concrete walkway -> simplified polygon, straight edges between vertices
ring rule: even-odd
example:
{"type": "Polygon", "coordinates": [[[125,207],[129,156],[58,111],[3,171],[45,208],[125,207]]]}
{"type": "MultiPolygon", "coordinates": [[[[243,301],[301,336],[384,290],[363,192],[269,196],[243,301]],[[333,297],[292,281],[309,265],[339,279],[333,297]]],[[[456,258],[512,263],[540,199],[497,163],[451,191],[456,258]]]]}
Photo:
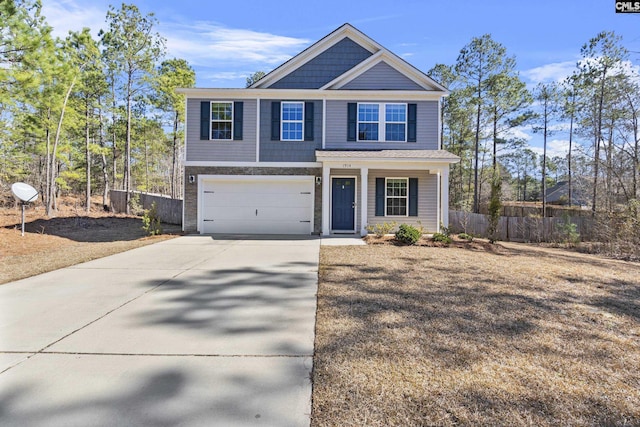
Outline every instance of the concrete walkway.
{"type": "Polygon", "coordinates": [[[186,236],[0,286],[0,426],[242,426],[246,425],[309,426],[318,262],[320,238],[231,238],[204,236],[186,236]]]}

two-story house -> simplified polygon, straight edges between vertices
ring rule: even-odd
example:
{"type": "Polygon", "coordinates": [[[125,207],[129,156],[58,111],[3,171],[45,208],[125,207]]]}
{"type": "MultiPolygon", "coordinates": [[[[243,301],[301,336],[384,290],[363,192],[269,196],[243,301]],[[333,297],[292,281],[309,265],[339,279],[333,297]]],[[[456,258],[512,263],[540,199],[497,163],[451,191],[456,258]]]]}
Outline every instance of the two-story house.
{"type": "Polygon", "coordinates": [[[204,233],[278,234],[322,234],[351,233],[365,235],[367,225],[385,222],[420,224],[432,233],[447,224],[449,166],[460,158],[442,149],[440,138],[440,99],[448,93],[444,87],[349,24],[345,24],[271,72],[248,88],[228,89],[191,88],[178,90],[186,96],[186,146],[183,230],[204,233]]]}

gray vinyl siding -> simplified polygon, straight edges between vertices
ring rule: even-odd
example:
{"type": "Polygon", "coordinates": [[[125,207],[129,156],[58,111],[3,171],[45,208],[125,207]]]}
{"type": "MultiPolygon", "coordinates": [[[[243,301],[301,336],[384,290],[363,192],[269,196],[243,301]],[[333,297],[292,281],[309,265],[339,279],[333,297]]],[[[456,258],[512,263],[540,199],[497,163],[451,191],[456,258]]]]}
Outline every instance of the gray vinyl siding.
{"type": "Polygon", "coordinates": [[[345,38],[297,69],[271,85],[270,88],[287,89],[315,89],[320,88],[367,58],[373,54],[347,37],[345,38]]]}
{"type": "Polygon", "coordinates": [[[186,161],[256,161],[256,116],[257,100],[243,100],[243,139],[238,141],[234,140],[225,141],[209,140],[200,140],[200,109],[201,101],[235,101],[230,99],[187,99],[187,110],[186,161]]]}
{"type": "Polygon", "coordinates": [[[315,150],[322,148],[322,101],[314,101],[314,141],[271,141],[271,102],[280,100],[261,100],[260,109],[260,156],[259,160],[262,162],[316,162],[315,150]]]}
{"type": "Polygon", "coordinates": [[[380,62],[370,69],[341,88],[343,89],[354,90],[415,90],[424,91],[425,89],[413,81],[384,62],[380,62]]]}
{"type": "MultiPolygon", "coordinates": [[[[422,101],[416,102],[417,106],[417,142],[375,142],[347,141],[347,107],[348,101],[338,100],[329,100],[326,107],[327,113],[326,122],[326,149],[330,150],[343,149],[361,150],[374,149],[401,149],[434,150],[439,149],[438,144],[438,101],[422,101]]],[[[399,102],[397,101],[374,101],[377,102],[399,102]]]]}
{"type": "Polygon", "coordinates": [[[398,225],[403,224],[410,224],[416,226],[420,225],[418,222],[429,232],[434,232],[438,230],[438,215],[437,186],[438,182],[436,173],[432,175],[425,171],[405,171],[383,170],[369,170],[368,179],[367,214],[369,226],[370,225],[396,221],[398,225]],[[384,178],[384,177],[407,178],[418,178],[418,217],[409,216],[405,217],[391,217],[375,216],[376,190],[376,178],[384,178]]]}

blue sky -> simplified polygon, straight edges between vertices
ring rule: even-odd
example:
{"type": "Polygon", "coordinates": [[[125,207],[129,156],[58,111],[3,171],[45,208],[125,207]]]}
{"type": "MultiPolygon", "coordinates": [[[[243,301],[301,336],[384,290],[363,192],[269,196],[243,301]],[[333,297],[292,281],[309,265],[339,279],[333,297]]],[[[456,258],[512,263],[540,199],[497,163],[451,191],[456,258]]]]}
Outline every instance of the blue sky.
{"type": "MultiPolygon", "coordinates": [[[[632,52],[630,59],[635,65],[640,64],[640,14],[615,14],[615,0],[538,0],[534,1],[462,0],[453,1],[409,0],[384,1],[376,0],[326,0],[306,2],[288,0],[194,1],[154,0],[132,0],[144,13],[154,12],[159,22],[158,30],[167,40],[167,56],[187,59],[196,71],[198,87],[244,87],[245,78],[254,71],[272,69],[347,21],[381,44],[425,72],[438,63],[454,64],[461,48],[474,37],[487,33],[506,47],[510,55],[515,55],[520,76],[531,86],[540,81],[558,80],[570,73],[579,59],[581,46],[600,31],[613,30],[623,37],[623,44],[632,52]]],[[[44,14],[56,35],[63,36],[69,31],[90,27],[96,35],[100,28],[106,28],[104,19],[110,2],[119,7],[120,3],[98,0],[44,0],[44,14]]]]}

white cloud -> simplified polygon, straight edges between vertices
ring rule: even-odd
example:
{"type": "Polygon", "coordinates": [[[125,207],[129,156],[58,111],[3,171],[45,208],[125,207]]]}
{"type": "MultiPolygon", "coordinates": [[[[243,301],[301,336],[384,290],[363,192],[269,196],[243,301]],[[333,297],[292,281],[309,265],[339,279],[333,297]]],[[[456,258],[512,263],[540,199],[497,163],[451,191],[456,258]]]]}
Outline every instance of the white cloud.
{"type": "Polygon", "coordinates": [[[210,65],[216,61],[227,61],[223,64],[226,68],[240,63],[261,65],[264,69],[264,64],[272,65],[279,64],[287,60],[310,42],[306,40],[243,29],[228,28],[218,24],[206,22],[196,22],[191,24],[167,23],[161,23],[159,29],[162,35],[167,38],[167,50],[170,55],[185,58],[193,65],[210,65]]]}
{"type": "Polygon", "coordinates": [[[532,139],[531,135],[525,131],[531,128],[527,126],[519,126],[506,131],[504,137],[512,139],[517,139],[521,140],[528,141],[532,139]]]}
{"type": "MultiPolygon", "coordinates": [[[[184,22],[177,15],[163,16],[156,15],[158,22],[157,31],[166,39],[167,57],[176,57],[185,59],[196,69],[199,85],[210,86],[215,83],[232,86],[244,85],[244,79],[257,70],[268,71],[291,58],[311,42],[307,39],[291,37],[239,28],[230,28],[222,24],[208,21],[184,22]]],[[[100,29],[107,29],[106,14],[109,4],[109,0],[95,0],[91,2],[83,2],[79,0],[47,0],[43,6],[43,13],[52,27],[54,36],[65,38],[69,30],[78,31],[85,27],[91,28],[93,36],[97,36],[100,29]]],[[[149,11],[141,10],[144,15],[149,11]]]]}
{"type": "Polygon", "coordinates": [[[52,35],[62,38],[67,36],[69,31],[80,31],[85,27],[90,28],[96,37],[100,29],[106,28],[105,18],[108,6],[107,2],[86,2],[90,4],[79,4],[74,0],[51,0],[43,2],[42,10],[47,22],[52,28],[52,35]]]}
{"type": "Polygon", "coordinates": [[[563,81],[567,77],[576,69],[576,61],[566,61],[547,64],[527,70],[522,71],[521,74],[530,80],[534,83],[559,82],[563,81]]]}
{"type": "MultiPolygon", "coordinates": [[[[564,158],[568,154],[569,144],[569,140],[558,139],[554,139],[547,142],[547,157],[550,158],[558,156],[564,158]]],[[[530,146],[529,148],[536,153],[541,156],[544,151],[543,146],[530,146]]]]}

